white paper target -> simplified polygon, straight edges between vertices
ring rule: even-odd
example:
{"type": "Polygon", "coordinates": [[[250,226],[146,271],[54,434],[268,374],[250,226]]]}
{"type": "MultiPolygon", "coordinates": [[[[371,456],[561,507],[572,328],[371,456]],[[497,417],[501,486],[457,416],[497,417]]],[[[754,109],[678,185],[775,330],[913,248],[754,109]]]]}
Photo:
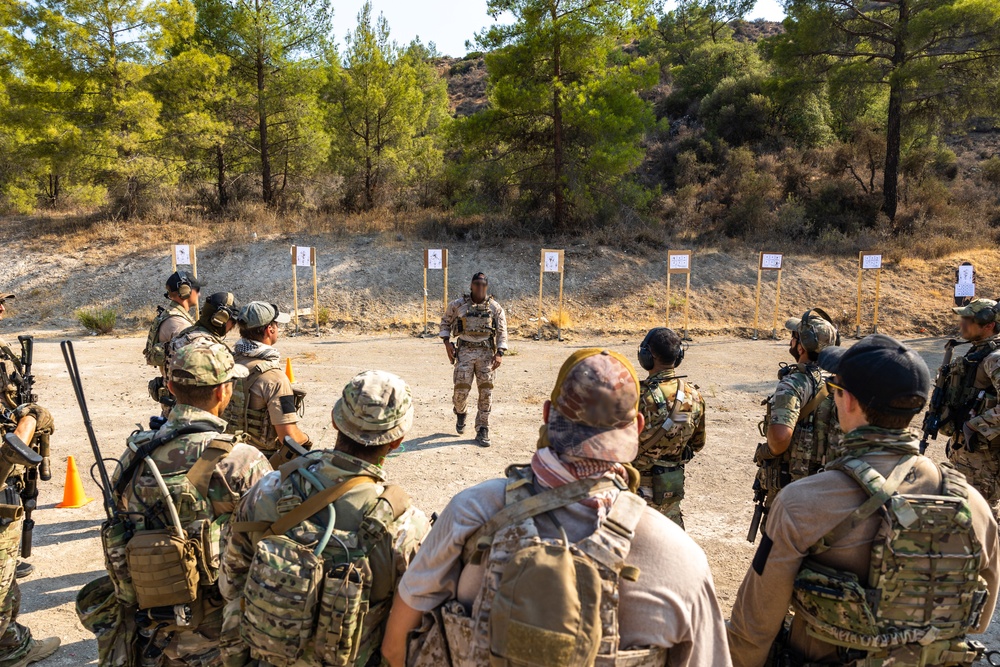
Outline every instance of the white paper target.
{"type": "Polygon", "coordinates": [[[311,266],[311,247],[300,247],[302,246],[296,248],[296,266],[303,267],[307,267],[311,266]]]}
{"type": "Polygon", "coordinates": [[[974,267],[970,265],[962,265],[958,267],[958,284],[970,284],[974,282],[974,267]]]}
{"type": "Polygon", "coordinates": [[[761,261],[761,267],[765,269],[781,269],[783,256],[780,254],[763,253],[761,261]]]}
{"type": "Polygon", "coordinates": [[[560,272],[559,252],[546,252],[544,256],[544,272],[552,272],[556,273],[560,272]]]}
{"type": "Polygon", "coordinates": [[[174,245],[175,259],[175,263],[178,265],[191,265],[191,254],[189,245],[174,245]]]}
{"type": "Polygon", "coordinates": [[[863,255],[862,260],[862,269],[878,269],[882,268],[882,255],[863,255]]]}
{"type": "Polygon", "coordinates": [[[442,249],[428,249],[427,254],[427,269],[438,270],[443,269],[442,254],[442,249]]]}
{"type": "Polygon", "coordinates": [[[971,282],[965,282],[961,283],[957,283],[955,286],[954,297],[975,297],[975,284],[971,282]]]}
{"type": "Polygon", "coordinates": [[[669,260],[669,269],[674,270],[686,270],[690,269],[690,256],[686,254],[679,254],[677,255],[670,255],[669,260]]]}

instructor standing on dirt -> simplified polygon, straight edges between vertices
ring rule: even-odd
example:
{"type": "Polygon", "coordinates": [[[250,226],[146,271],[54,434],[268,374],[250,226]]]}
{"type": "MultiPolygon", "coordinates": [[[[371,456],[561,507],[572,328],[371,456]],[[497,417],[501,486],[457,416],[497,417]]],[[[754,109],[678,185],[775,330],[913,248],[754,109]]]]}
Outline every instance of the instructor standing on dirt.
{"type": "Polygon", "coordinates": [[[453,405],[456,416],[456,431],[460,434],[465,432],[467,400],[475,377],[479,394],[478,409],[475,423],[477,443],[484,448],[490,446],[489,423],[495,374],[507,349],[507,330],[505,310],[488,292],[488,279],[484,273],[478,272],[472,278],[470,293],[450,303],[447,308],[441,321],[440,336],[443,340],[449,360],[454,366],[454,384],[453,405]],[[450,340],[453,336],[457,338],[457,345],[450,340]]]}

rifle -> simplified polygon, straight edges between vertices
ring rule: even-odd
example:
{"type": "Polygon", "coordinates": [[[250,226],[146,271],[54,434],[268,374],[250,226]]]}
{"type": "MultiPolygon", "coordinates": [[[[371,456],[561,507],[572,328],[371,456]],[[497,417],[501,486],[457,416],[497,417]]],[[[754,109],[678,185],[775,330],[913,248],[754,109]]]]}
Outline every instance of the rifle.
{"type": "Polygon", "coordinates": [[[948,379],[948,372],[952,360],[954,348],[967,342],[957,339],[949,339],[946,343],[942,364],[937,373],[929,406],[924,418],[922,426],[923,435],[919,447],[920,454],[924,454],[929,444],[927,440],[932,439],[936,440],[940,427],[943,408],[946,399],[945,390],[948,379]]]}
{"type": "Polygon", "coordinates": [[[81,411],[85,427],[101,479],[100,485],[102,493],[102,497],[109,524],[125,523],[130,524],[129,514],[117,511],[111,491],[112,487],[105,463],[98,444],[91,420],[84,393],[80,374],[72,342],[67,340],[61,342],[61,348],[74,391],[81,411]]]}
{"type": "MultiPolygon", "coordinates": [[[[22,335],[17,337],[21,347],[21,382],[18,392],[19,404],[38,403],[38,397],[34,390],[35,377],[32,372],[33,358],[33,335],[22,335]]],[[[43,460],[38,468],[39,477],[43,482],[51,479],[49,434],[45,434],[36,434],[32,445],[36,445],[37,450],[43,460]]]]}
{"type": "Polygon", "coordinates": [[[760,524],[763,518],[767,513],[767,509],[765,506],[766,494],[766,490],[761,484],[759,479],[755,479],[752,487],[754,494],[753,501],[755,505],[753,515],[747,537],[747,541],[751,544],[755,542],[759,529],[760,524]]]}

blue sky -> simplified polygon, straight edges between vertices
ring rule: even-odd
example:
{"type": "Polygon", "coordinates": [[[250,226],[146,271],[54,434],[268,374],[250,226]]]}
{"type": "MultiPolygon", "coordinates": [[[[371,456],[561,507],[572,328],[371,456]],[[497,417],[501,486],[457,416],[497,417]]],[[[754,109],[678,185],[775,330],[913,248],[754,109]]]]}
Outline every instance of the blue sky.
{"type": "MultiPolygon", "coordinates": [[[[424,43],[435,42],[440,52],[454,57],[466,54],[465,41],[474,39],[474,34],[492,21],[486,12],[486,0],[373,0],[373,14],[384,13],[389,23],[393,39],[402,45],[419,36],[424,43]]],[[[338,42],[342,43],[345,33],[355,27],[356,17],[365,0],[334,0],[334,29],[338,42]]],[[[765,18],[771,20],[781,20],[783,13],[779,0],[758,0],[754,11],[749,18],[765,18]]]]}

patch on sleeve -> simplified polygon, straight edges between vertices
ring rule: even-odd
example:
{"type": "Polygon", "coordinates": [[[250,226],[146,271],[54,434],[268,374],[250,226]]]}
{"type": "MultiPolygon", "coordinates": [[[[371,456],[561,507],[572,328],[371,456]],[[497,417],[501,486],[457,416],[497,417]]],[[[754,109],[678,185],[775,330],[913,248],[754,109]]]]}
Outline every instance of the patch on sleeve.
{"type": "Polygon", "coordinates": [[[760,576],[762,576],[773,544],[772,540],[765,534],[764,534],[752,562],[752,569],[760,576]]]}
{"type": "Polygon", "coordinates": [[[283,414],[292,414],[296,412],[294,397],[293,395],[288,395],[286,396],[280,396],[279,398],[281,409],[283,414]]]}

